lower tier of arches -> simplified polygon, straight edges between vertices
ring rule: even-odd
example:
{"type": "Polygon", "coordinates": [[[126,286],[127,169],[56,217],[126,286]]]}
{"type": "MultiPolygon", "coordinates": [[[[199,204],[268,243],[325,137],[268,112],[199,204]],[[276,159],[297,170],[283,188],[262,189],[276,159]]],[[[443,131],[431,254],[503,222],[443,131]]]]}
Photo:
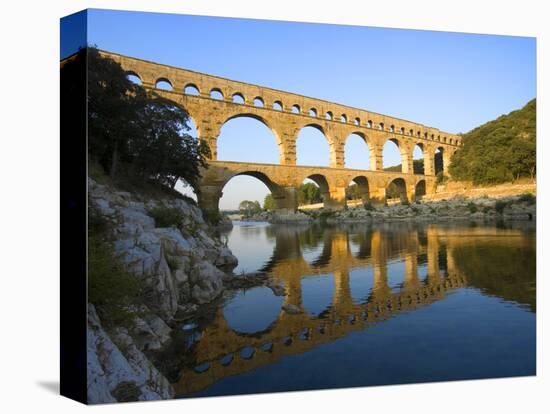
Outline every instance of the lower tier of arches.
{"type": "MultiPolygon", "coordinates": [[[[308,179],[314,182],[319,188],[324,208],[335,210],[343,209],[350,203],[349,190],[350,182],[355,188],[356,202],[369,203],[374,206],[380,206],[389,203],[411,203],[420,199],[424,196],[435,192],[435,177],[395,172],[342,169],[323,167],[291,166],[285,165],[216,161],[210,161],[207,168],[203,170],[201,180],[197,189],[199,205],[208,217],[217,217],[219,213],[219,203],[225,186],[233,177],[245,175],[253,177],[265,184],[271,193],[277,212],[296,212],[299,207],[298,191],[301,184],[308,179]]],[[[242,199],[246,199],[245,193],[242,199]]]]}

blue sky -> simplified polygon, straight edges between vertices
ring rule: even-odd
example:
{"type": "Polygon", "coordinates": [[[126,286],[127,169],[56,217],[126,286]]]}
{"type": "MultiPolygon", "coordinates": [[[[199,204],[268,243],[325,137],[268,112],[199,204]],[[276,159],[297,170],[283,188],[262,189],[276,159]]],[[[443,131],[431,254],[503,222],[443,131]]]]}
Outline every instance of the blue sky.
{"type": "MultiPolygon", "coordinates": [[[[465,132],[502,114],[521,107],[536,95],[536,43],[534,38],[317,24],[101,10],[90,10],[88,14],[88,42],[105,50],[333,101],[430,125],[452,133],[465,132]]],[[[277,148],[269,130],[251,120],[234,120],[223,127],[218,145],[219,159],[278,162],[277,148]]],[[[231,180],[224,190],[221,208],[233,208],[244,198],[261,200],[268,190],[253,178],[240,177],[231,180]]],[[[303,130],[297,143],[299,164],[325,165],[328,161],[328,148],[322,138],[313,131],[303,130]]],[[[350,139],[346,147],[346,164],[352,167],[368,168],[368,149],[360,140],[350,139]]],[[[64,30],[61,54],[65,56],[75,51],[81,39],[68,20],[64,30]]],[[[384,148],[384,165],[399,164],[397,148],[384,148]]]]}

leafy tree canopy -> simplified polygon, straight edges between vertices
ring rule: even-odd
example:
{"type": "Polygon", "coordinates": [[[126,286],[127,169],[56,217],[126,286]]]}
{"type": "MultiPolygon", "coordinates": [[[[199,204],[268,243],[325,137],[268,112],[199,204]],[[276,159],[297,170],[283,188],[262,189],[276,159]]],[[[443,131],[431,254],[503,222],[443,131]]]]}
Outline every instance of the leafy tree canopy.
{"type": "Polygon", "coordinates": [[[207,146],[188,134],[189,129],[188,125],[189,117],[185,110],[161,99],[154,93],[149,93],[141,86],[130,81],[120,64],[109,58],[102,56],[94,46],[80,50],[76,56],[65,63],[61,70],[61,81],[62,94],[78,99],[70,81],[63,82],[63,79],[71,79],[77,70],[87,64],[88,137],[88,148],[90,160],[101,165],[113,178],[118,175],[127,175],[148,180],[152,179],[169,186],[173,187],[179,178],[192,185],[196,184],[200,174],[200,166],[206,167],[205,161],[210,154],[207,146]]]}

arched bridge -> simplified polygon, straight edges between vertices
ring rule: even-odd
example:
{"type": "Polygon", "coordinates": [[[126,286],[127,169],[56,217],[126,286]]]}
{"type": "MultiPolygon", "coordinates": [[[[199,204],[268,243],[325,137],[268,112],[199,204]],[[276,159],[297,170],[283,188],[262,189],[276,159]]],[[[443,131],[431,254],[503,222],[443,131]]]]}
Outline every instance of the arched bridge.
{"type": "Polygon", "coordinates": [[[401,200],[414,200],[420,191],[429,194],[435,191],[435,152],[441,152],[445,172],[453,154],[462,143],[461,136],[448,133],[417,123],[348,106],[269,88],[102,51],[102,54],[118,62],[128,74],[138,77],[145,89],[163,99],[169,100],[186,111],[196,124],[198,137],[209,145],[212,156],[197,191],[200,206],[207,212],[216,213],[223,188],[232,177],[239,175],[251,175],[263,181],[273,193],[277,209],[295,211],[298,207],[296,191],[305,178],[310,178],[318,184],[324,196],[325,206],[336,209],[345,207],[345,190],[352,180],[360,186],[363,200],[371,199],[374,203],[385,203],[387,186],[394,181],[401,194],[401,200]],[[279,149],[279,164],[246,163],[217,160],[217,141],[222,126],[230,120],[239,117],[248,117],[261,121],[273,132],[279,149]],[[324,134],[329,145],[330,167],[304,167],[296,165],[296,140],[301,128],[312,126],[324,134]],[[360,136],[368,146],[370,157],[370,170],[353,170],[344,168],[344,148],[347,138],[353,134],[360,136]],[[392,141],[399,147],[402,172],[383,172],[382,151],[386,141],[392,141]],[[413,174],[413,150],[417,145],[422,149],[424,161],[424,175],[413,174]],[[159,88],[161,83],[169,86],[169,90],[159,88]]]}

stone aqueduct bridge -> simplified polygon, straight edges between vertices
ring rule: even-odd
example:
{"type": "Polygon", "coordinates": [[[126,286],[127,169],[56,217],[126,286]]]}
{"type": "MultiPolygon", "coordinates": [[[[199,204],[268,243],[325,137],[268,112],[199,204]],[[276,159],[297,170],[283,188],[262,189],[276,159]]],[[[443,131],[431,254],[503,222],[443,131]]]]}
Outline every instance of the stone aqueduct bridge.
{"type": "Polygon", "coordinates": [[[452,155],[462,143],[461,137],[416,123],[352,107],[269,88],[102,51],[101,53],[120,63],[127,73],[138,77],[146,89],[157,97],[170,101],[186,110],[195,123],[199,139],[208,143],[212,156],[197,191],[200,205],[207,212],[217,213],[223,187],[235,175],[248,175],[256,177],[266,184],[273,194],[277,209],[297,210],[297,188],[308,177],[318,184],[324,197],[325,206],[337,209],[345,206],[345,190],[351,181],[355,181],[361,190],[363,199],[370,199],[375,203],[385,203],[386,189],[391,182],[395,182],[400,190],[402,199],[414,200],[418,192],[429,194],[435,192],[435,151],[442,151],[444,171],[448,166],[452,155]],[[222,126],[228,121],[239,117],[249,117],[261,121],[273,132],[279,148],[279,165],[222,161],[217,161],[217,140],[222,126]],[[296,166],[296,142],[300,129],[311,125],[323,133],[329,145],[330,167],[309,167],[296,166]],[[344,148],[346,140],[352,134],[358,134],[368,145],[370,156],[370,170],[354,170],[344,168],[344,148]],[[402,173],[382,171],[382,153],[384,145],[389,139],[398,146],[401,156],[402,173]],[[423,150],[425,175],[413,175],[413,151],[416,144],[423,150]],[[159,89],[159,82],[167,82],[172,90],[159,89]]]}

